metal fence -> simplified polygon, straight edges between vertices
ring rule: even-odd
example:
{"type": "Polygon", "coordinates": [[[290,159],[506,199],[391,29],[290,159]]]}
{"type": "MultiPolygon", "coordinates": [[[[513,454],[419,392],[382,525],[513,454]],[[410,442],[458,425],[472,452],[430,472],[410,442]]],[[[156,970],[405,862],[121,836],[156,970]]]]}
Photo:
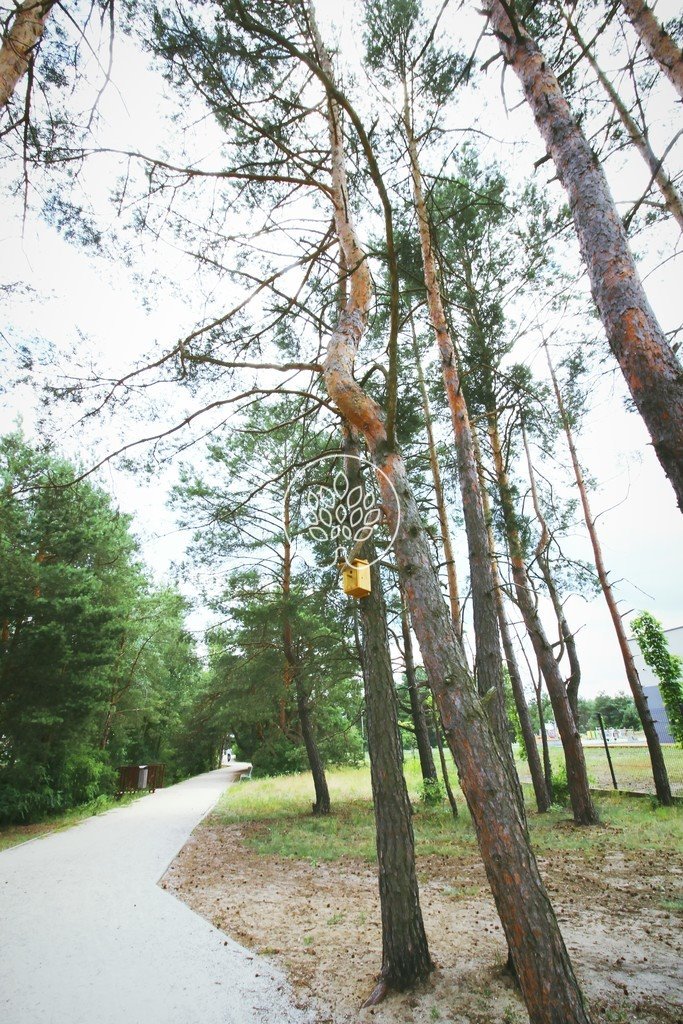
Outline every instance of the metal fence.
{"type": "MultiPolygon", "coordinates": [[[[597,741],[584,743],[584,751],[590,783],[593,788],[606,790],[611,789],[628,792],[654,794],[655,790],[648,748],[644,743],[630,743],[607,738],[607,742],[597,741]]],[[[678,744],[662,744],[662,750],[673,795],[683,796],[683,750],[678,744]]]]}
{"type": "MultiPolygon", "coordinates": [[[[588,775],[591,788],[597,790],[617,790],[622,792],[655,795],[655,790],[648,748],[644,742],[631,742],[610,736],[611,730],[607,730],[606,743],[602,739],[584,740],[583,745],[588,775]]],[[[673,796],[683,798],[683,748],[677,744],[661,744],[673,796]]],[[[560,741],[551,741],[549,753],[555,771],[565,762],[560,741]]],[[[527,783],[531,781],[527,762],[518,760],[517,763],[521,781],[527,783]]]]}

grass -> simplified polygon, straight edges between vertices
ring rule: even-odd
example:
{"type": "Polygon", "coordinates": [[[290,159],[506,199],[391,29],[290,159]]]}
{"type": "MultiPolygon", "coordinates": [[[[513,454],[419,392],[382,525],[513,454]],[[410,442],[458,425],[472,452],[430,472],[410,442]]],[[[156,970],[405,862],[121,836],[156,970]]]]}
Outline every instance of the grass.
{"type": "MultiPolygon", "coordinates": [[[[609,744],[610,753],[618,786],[622,790],[641,791],[653,791],[651,766],[647,747],[643,745],[631,746],[613,746],[609,744]]],[[[584,754],[591,785],[601,789],[611,789],[613,785],[604,747],[600,746],[584,746],[584,754]]],[[[662,750],[674,793],[683,794],[683,751],[679,746],[672,744],[663,744],[662,750]]],[[[561,745],[550,746],[550,759],[554,769],[560,768],[564,760],[561,745]]],[[[517,764],[520,775],[524,781],[531,781],[527,763],[518,759],[517,764]]]]}
{"type": "Polygon", "coordinates": [[[146,793],[125,794],[120,800],[107,796],[101,796],[89,803],[31,824],[0,826],[0,851],[23,843],[40,836],[67,829],[90,817],[103,813],[116,807],[128,804],[146,793]]]}
{"type": "MultiPolygon", "coordinates": [[[[250,823],[245,841],[259,856],[306,860],[314,864],[353,858],[369,861],[375,860],[375,837],[368,766],[329,770],[328,777],[333,813],[320,819],[310,814],[313,797],[312,781],[308,773],[277,778],[257,779],[227,789],[210,820],[223,824],[250,823]]],[[[683,847],[683,807],[663,808],[648,800],[620,795],[597,797],[603,828],[574,828],[568,810],[556,807],[543,816],[534,812],[530,787],[525,787],[529,811],[529,823],[534,847],[541,856],[556,852],[581,851],[585,856],[611,849],[679,852],[683,847]]],[[[418,760],[408,757],[405,763],[406,780],[414,809],[413,821],[417,855],[464,858],[477,856],[476,836],[463,799],[459,798],[460,817],[454,821],[447,803],[429,807],[420,800],[421,784],[418,760]]],[[[453,892],[453,899],[463,895],[453,892]]]]}

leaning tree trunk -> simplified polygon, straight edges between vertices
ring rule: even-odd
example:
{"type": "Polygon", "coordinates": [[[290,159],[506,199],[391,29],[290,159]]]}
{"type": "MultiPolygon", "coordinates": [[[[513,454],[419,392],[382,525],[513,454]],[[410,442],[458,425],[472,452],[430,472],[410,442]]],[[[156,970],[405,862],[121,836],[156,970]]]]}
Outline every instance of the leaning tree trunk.
{"type": "Polygon", "coordinates": [[[506,615],[503,594],[503,587],[495,551],[491,511],[488,492],[485,484],[481,451],[476,430],[473,434],[475,455],[477,462],[481,494],[487,525],[498,620],[503,647],[516,709],[521,729],[538,810],[542,814],[551,806],[551,797],[544,775],[535,735],[506,615]]]}
{"type": "Polygon", "coordinates": [[[487,708],[507,764],[511,779],[518,790],[520,805],[523,811],[523,797],[512,755],[504,696],[502,659],[487,527],[484,515],[468,410],[459,375],[455,349],[447,323],[440,290],[429,219],[425,201],[416,141],[413,132],[407,85],[404,79],[404,102],[403,121],[407,137],[414,201],[416,210],[424,277],[430,321],[436,337],[441,364],[443,381],[451,415],[468,547],[476,655],[476,676],[480,693],[487,696],[487,708]]]}
{"type": "Polygon", "coordinates": [[[683,52],[670,35],[663,27],[644,0],[621,0],[621,4],[635,30],[649,55],[660,67],[662,71],[670,80],[683,99],[683,52]]]}
{"type": "Polygon", "coordinates": [[[591,52],[590,44],[586,44],[582,38],[578,29],[568,14],[563,11],[563,15],[569,29],[613,105],[632,141],[650,171],[652,181],[656,183],[664,200],[667,211],[675,218],[681,229],[683,229],[683,198],[663,166],[663,161],[655,155],[646,136],[640,129],[625,104],[591,52]]]}
{"type": "Polygon", "coordinates": [[[650,433],[657,457],[669,478],[683,511],[683,376],[681,366],[649,304],[632,255],[621,220],[602,169],[582,131],[572,115],[557,80],[536,43],[516,20],[513,26],[507,12],[512,8],[498,0],[486,0],[485,8],[505,59],[517,74],[560,179],[566,189],[583,258],[586,264],[592,291],[612,351],[620,365],[634,401],[650,433]]]}
{"type": "Polygon", "coordinates": [[[8,30],[4,36],[0,50],[0,108],[6,106],[20,81],[27,72],[35,50],[41,39],[45,28],[46,20],[54,4],[54,0],[24,0],[18,7],[8,30]]]}
{"type": "Polygon", "coordinates": [[[656,729],[635,663],[605,564],[599,539],[591,510],[582,470],[578,457],[570,422],[550,357],[548,346],[544,343],[547,359],[560,416],[567,440],[575,476],[582,504],[584,518],[591,542],[598,577],[611,617],[624,664],[625,671],[648,746],[657,797],[662,804],[671,805],[673,801],[665,762],[656,729]]]}
{"type": "Polygon", "coordinates": [[[432,414],[424,376],[418,343],[413,321],[411,315],[411,325],[413,341],[413,352],[417,371],[428,443],[429,457],[445,562],[447,574],[448,590],[452,620],[458,636],[462,637],[461,611],[457,573],[438,457],[434,435],[432,414]]]}
{"type": "Polygon", "coordinates": [[[511,489],[502,452],[495,409],[489,409],[489,433],[504,523],[508,541],[516,599],[547,687],[564,750],[572,809],[576,824],[588,825],[597,823],[598,817],[591,797],[583,749],[577,723],[572,712],[564,682],[532,596],[532,591],[525,566],[511,489]]]}
{"type": "Polygon", "coordinates": [[[434,762],[425,712],[417,680],[414,661],[413,648],[408,609],[402,589],[400,587],[401,609],[401,620],[404,648],[404,657],[406,680],[420,761],[422,775],[424,782],[438,782],[438,774],[434,762]]]}
{"type": "MultiPolygon", "coordinates": [[[[371,566],[371,593],[360,601],[365,699],[378,858],[379,886],[382,923],[382,967],[378,985],[365,1005],[375,1005],[388,989],[404,990],[426,977],[433,970],[421,912],[415,862],[412,810],[403,773],[397,704],[386,623],[386,610],[379,567],[375,561],[371,566]]],[[[374,544],[366,543],[363,554],[372,561],[375,557],[374,544]]]]}
{"type": "Polygon", "coordinates": [[[423,523],[400,454],[389,445],[382,411],[353,378],[355,357],[366,328],[372,297],[372,278],[350,217],[342,135],[331,63],[314,28],[317,56],[327,81],[331,153],[331,175],[335,226],[350,274],[348,298],[328,342],[323,371],[327,392],[347,421],[363,434],[375,467],[390,531],[396,531],[395,554],[428,677],[471,811],[484,864],[510,949],[532,1024],[589,1024],[590,1020],[555,915],[542,882],[509,772],[474,684],[442,594],[423,523]]]}
{"type": "Polygon", "coordinates": [[[323,761],[319,750],[311,717],[310,708],[310,698],[298,675],[294,677],[298,714],[304,743],[314,784],[315,798],[312,808],[314,815],[326,815],[330,813],[330,798],[323,761]]]}

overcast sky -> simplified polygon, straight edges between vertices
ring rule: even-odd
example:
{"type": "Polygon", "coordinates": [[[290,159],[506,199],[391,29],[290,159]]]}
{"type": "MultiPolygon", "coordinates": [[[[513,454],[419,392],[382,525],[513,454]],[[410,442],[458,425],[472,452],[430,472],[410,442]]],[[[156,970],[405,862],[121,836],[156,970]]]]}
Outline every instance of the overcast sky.
{"type": "MultiPolygon", "coordinates": [[[[29,285],[30,291],[14,294],[1,337],[10,348],[25,339],[47,338],[58,348],[78,343],[81,356],[125,365],[155,344],[170,348],[189,319],[183,291],[156,280],[150,295],[133,272],[68,245],[54,229],[30,215],[23,232],[19,205],[3,222],[0,252],[0,281],[29,285]]],[[[602,482],[591,498],[594,512],[604,512],[598,521],[605,559],[617,584],[623,610],[648,608],[669,628],[683,624],[683,520],[638,415],[624,411],[625,390],[619,373],[606,376],[591,395],[589,417],[578,441],[580,456],[590,476],[602,482]]],[[[162,85],[150,70],[149,58],[138,53],[128,40],[118,39],[114,74],[118,88],[107,91],[103,107],[110,144],[151,150],[159,137],[158,106],[162,85]]],[[[145,483],[111,465],[98,472],[98,480],[114,493],[122,508],[135,516],[135,529],[142,541],[145,558],[159,575],[167,573],[171,562],[181,560],[185,541],[165,504],[165,494],[173,479],[172,469],[145,483]]],[[[519,95],[511,73],[506,81],[509,116],[500,98],[500,78],[498,70],[478,90],[476,117],[501,141],[487,143],[490,156],[508,160],[510,172],[520,181],[531,175],[543,148],[526,108],[518,105],[519,95]],[[522,138],[530,142],[523,150],[513,149],[509,141],[522,138]]],[[[619,653],[602,596],[589,602],[572,596],[566,609],[571,628],[576,629],[583,672],[582,694],[590,697],[602,689],[612,693],[626,688],[619,653]]],[[[653,272],[663,253],[677,244],[677,232],[667,226],[645,247],[639,246],[650,299],[666,330],[680,322],[680,274],[671,263],[653,272]]],[[[70,427],[76,412],[69,407],[53,416],[52,428],[61,449],[88,464],[98,443],[110,443],[100,429],[70,427]]],[[[32,433],[36,407],[31,390],[18,388],[0,413],[0,427],[4,432],[22,415],[27,433],[32,433]]],[[[143,276],[157,268],[177,282],[187,273],[182,259],[170,249],[157,249],[142,257],[137,269],[143,276]]],[[[338,33],[347,49],[358,44],[352,17],[338,19],[347,3],[318,4],[327,33],[338,33]]],[[[618,198],[634,198],[640,178],[625,163],[612,183],[618,198]]],[[[586,533],[579,529],[566,543],[576,556],[591,559],[586,533]]],[[[106,192],[106,165],[100,165],[89,180],[106,192]]],[[[479,32],[480,20],[471,14],[466,27],[472,39],[479,32]]],[[[460,537],[457,552],[464,577],[466,548],[460,537]]],[[[662,18],[675,13],[675,4],[659,4],[662,18]]],[[[471,112],[465,104],[456,114],[466,122],[471,112]]],[[[543,375],[543,367],[530,349],[535,371],[543,375]]],[[[114,448],[120,431],[110,436],[114,448]]]]}

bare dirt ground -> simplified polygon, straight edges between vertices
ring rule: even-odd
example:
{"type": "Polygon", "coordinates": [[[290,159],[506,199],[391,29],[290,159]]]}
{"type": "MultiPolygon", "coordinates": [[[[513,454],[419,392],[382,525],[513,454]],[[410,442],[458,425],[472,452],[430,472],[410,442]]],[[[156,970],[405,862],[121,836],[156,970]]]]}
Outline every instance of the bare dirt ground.
{"type": "MultiPolygon", "coordinates": [[[[516,1024],[529,1021],[520,996],[504,967],[507,948],[479,861],[425,856],[418,860],[425,923],[436,968],[430,980],[413,993],[393,995],[375,1009],[358,1010],[371,990],[380,965],[381,940],[375,867],[359,859],[319,864],[256,855],[244,841],[262,826],[257,823],[218,826],[210,820],[195,833],[162,880],[162,885],[235,939],[256,952],[275,958],[288,974],[301,1006],[309,1008],[317,1024],[348,1024],[370,1020],[379,1024],[516,1024]]],[[[595,1021],[614,1024],[683,1024],[683,914],[667,907],[683,886],[683,857],[613,851],[606,842],[604,853],[587,858],[576,852],[557,854],[539,861],[595,1021]]]]}

